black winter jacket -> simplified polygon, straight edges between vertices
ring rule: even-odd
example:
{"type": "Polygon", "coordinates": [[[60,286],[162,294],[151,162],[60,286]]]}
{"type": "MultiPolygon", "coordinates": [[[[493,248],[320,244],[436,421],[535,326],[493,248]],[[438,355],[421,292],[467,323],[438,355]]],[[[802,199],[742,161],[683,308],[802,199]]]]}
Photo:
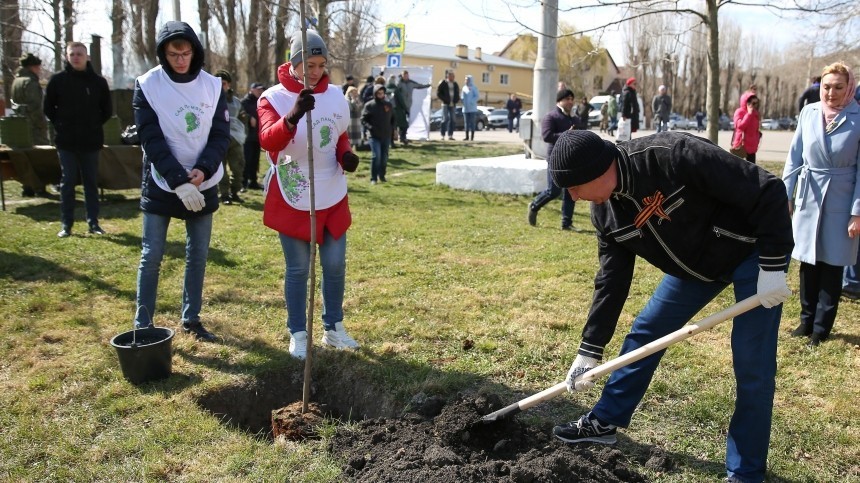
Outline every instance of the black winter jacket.
{"type": "Polygon", "coordinates": [[[58,148],[66,150],[83,152],[100,150],[104,144],[103,124],[113,115],[112,101],[107,81],[93,70],[91,63],[87,62],[86,69],[78,72],[67,62],[64,70],[52,76],[47,86],[44,101],[44,114],[52,123],[56,132],[55,143],[58,148]]]}
{"type": "Polygon", "coordinates": [[[388,101],[384,99],[375,99],[364,104],[361,116],[361,122],[364,127],[369,133],[370,137],[377,139],[391,139],[394,123],[394,110],[392,104],[388,101]]]}
{"type": "Polygon", "coordinates": [[[622,117],[631,120],[631,132],[636,132],[639,128],[639,117],[640,109],[638,101],[637,91],[629,86],[625,86],[622,90],[620,99],[621,103],[621,109],[622,117]]]}
{"type": "MultiPolygon", "coordinates": [[[[144,154],[141,201],[141,209],[146,212],[183,219],[209,214],[218,209],[218,189],[215,185],[201,192],[205,198],[205,205],[202,211],[194,212],[187,209],[175,193],[162,190],[153,179],[153,164],[172,189],[188,182],[188,173],[171,152],[155,112],[136,80],[132,103],[139,136],[144,154]]],[[[204,51],[201,43],[191,28],[183,22],[169,21],[161,29],[157,38],[157,56],[164,71],[173,82],[180,83],[193,81],[200,73],[204,64],[204,51]],[[188,73],[179,74],[172,70],[164,55],[167,42],[176,38],[184,38],[192,43],[193,55],[188,73]]],[[[194,168],[199,169],[205,174],[205,179],[210,179],[224,159],[230,140],[229,118],[225,96],[222,90],[217,104],[206,146],[201,153],[194,168]]],[[[157,98],[150,102],[159,102],[157,98]]]]}
{"type": "Polygon", "coordinates": [[[594,357],[611,339],[631,285],[636,257],[641,257],[665,273],[684,279],[728,282],[735,268],[757,249],[760,268],[771,271],[785,270],[794,244],[785,186],[781,179],[759,167],[734,156],[704,139],[684,133],[665,132],[619,144],[620,156],[617,160],[618,183],[610,199],[602,204],[592,204],[592,222],[597,231],[599,263],[592,306],[583,333],[583,345],[592,346],[583,355],[594,357]]]}
{"type": "Polygon", "coordinates": [[[460,102],[460,88],[456,81],[452,82],[453,86],[453,93],[449,92],[449,89],[447,79],[442,79],[437,87],[436,96],[441,101],[444,107],[450,104],[455,105],[460,102]]]}
{"type": "Polygon", "coordinates": [[[546,114],[541,122],[541,133],[543,141],[548,144],[548,148],[546,157],[548,160],[556,142],[563,133],[573,127],[579,125],[579,119],[576,115],[571,116],[564,113],[561,108],[556,105],[555,109],[546,114]]]}

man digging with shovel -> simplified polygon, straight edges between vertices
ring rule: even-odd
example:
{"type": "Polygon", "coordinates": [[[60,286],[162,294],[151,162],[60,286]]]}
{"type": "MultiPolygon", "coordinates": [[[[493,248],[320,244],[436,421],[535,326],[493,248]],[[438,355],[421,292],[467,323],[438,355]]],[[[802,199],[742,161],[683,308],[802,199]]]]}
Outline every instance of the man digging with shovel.
{"type": "MultiPolygon", "coordinates": [[[[555,184],[568,190],[573,200],[592,200],[592,221],[597,233],[600,268],[596,274],[593,300],[577,354],[566,380],[568,391],[588,390],[595,384],[581,376],[601,361],[605,345],[610,341],[631,285],[637,255],[663,271],[665,275],[649,301],[635,319],[620,351],[623,355],[680,328],[731,283],[737,301],[756,295],[762,304],[734,318],[731,343],[737,391],[734,413],[728,428],[726,456],[727,481],[748,483],[764,481],[771,425],[776,366],[776,346],[782,304],[791,293],[786,284],[786,271],[793,240],[785,188],[781,180],[759,167],[737,158],[704,139],[681,133],[666,132],[616,145],[589,131],[568,131],[560,137],[551,155],[548,168],[555,184]]],[[[614,371],[593,409],[577,420],[554,428],[554,436],[568,443],[592,442],[610,444],[616,442],[616,428],[628,426],[635,409],[640,402],[665,350],[660,351],[614,371]]]]}

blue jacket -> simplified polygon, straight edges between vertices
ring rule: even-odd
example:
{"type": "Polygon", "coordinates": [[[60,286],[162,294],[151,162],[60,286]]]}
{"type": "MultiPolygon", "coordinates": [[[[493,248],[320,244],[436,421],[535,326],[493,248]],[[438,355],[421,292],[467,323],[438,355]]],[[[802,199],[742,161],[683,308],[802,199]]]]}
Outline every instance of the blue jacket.
{"type": "MultiPolygon", "coordinates": [[[[218,209],[218,187],[214,186],[201,192],[205,198],[205,205],[202,211],[194,212],[187,209],[175,193],[164,191],[155,182],[152,174],[154,165],[170,187],[174,188],[188,182],[188,174],[171,152],[150,102],[158,102],[158,98],[149,101],[136,81],[132,104],[141,144],[144,153],[141,200],[141,209],[146,212],[183,219],[195,217],[211,213],[218,209]]],[[[204,64],[204,50],[194,31],[185,22],[169,21],[161,29],[157,38],[157,55],[161,65],[171,81],[178,83],[190,82],[199,75],[204,64]],[[187,74],[178,74],[170,68],[165,56],[165,48],[169,40],[183,38],[191,42],[194,54],[187,74]]],[[[205,179],[210,179],[224,159],[230,140],[230,127],[225,95],[222,91],[218,101],[206,147],[201,153],[194,168],[199,169],[205,174],[205,179]]]]}
{"type": "Polygon", "coordinates": [[[462,95],[463,113],[473,113],[478,111],[477,104],[480,96],[479,92],[472,79],[472,76],[466,76],[466,83],[462,90],[462,95]]]}
{"type": "Polygon", "coordinates": [[[838,126],[829,134],[825,133],[821,102],[806,105],[798,118],[798,126],[789,149],[783,175],[788,195],[794,204],[793,223],[795,246],[791,256],[800,261],[813,264],[820,261],[835,266],[853,265],[857,259],[859,238],[848,238],[847,229],[851,215],[860,216],[860,170],[857,165],[860,160],[860,106],[855,102],[850,103],[834,120],[838,126]]]}

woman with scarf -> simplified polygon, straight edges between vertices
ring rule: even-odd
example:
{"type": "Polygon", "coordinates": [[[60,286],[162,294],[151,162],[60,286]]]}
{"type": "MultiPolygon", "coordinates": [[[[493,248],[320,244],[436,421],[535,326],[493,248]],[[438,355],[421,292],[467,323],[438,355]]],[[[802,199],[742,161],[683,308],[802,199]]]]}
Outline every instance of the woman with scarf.
{"type": "Polygon", "coordinates": [[[349,107],[339,86],[331,85],[326,69],[328,52],[324,41],[316,32],[308,30],[304,61],[301,31],[292,36],[290,61],[278,67],[278,83],[265,91],[259,100],[260,144],[272,164],[266,178],[266,195],[263,218],[264,224],[278,232],[286,264],[284,289],[287,311],[287,326],[290,333],[289,354],[298,359],[306,358],[307,330],[307,296],[309,272],[311,234],[308,143],[313,142],[316,231],[322,274],[321,282],[323,307],[322,316],[324,329],[323,344],[340,349],[355,349],[359,345],[346,331],[343,325],[343,303],[345,276],[346,232],[351,223],[345,171],[354,172],[358,165],[358,157],[352,152],[347,133],[350,118],[349,107]],[[305,113],[314,110],[312,134],[308,134],[305,113]],[[303,84],[306,71],[309,85],[303,84]]]}
{"type": "Polygon", "coordinates": [[[810,337],[809,346],[815,346],[827,339],[833,327],[841,294],[843,267],[853,264],[856,260],[860,241],[860,171],[857,166],[860,159],[860,105],[853,99],[856,87],[854,74],[844,63],[838,62],[824,67],[820,89],[821,101],[807,105],[800,114],[798,125],[787,157],[783,176],[789,197],[789,209],[793,211],[793,232],[796,244],[791,256],[800,262],[800,296],[801,306],[800,323],[791,335],[810,337]]]}

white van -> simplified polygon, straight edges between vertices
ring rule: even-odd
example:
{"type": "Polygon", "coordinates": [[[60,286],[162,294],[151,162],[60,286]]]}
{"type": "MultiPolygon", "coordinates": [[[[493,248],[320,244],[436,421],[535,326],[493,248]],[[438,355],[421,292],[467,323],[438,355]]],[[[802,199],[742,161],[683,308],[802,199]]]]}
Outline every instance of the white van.
{"type": "MultiPolygon", "coordinates": [[[[599,95],[591,98],[589,102],[593,108],[589,113],[589,126],[595,126],[599,125],[603,117],[600,110],[604,103],[609,102],[610,96],[608,95],[599,95]]],[[[644,107],[641,95],[636,94],[639,106],[639,128],[644,130],[645,124],[645,120],[644,107]]],[[[616,101],[618,105],[618,119],[620,119],[621,110],[620,99],[620,94],[616,96],[616,101]]]]}

